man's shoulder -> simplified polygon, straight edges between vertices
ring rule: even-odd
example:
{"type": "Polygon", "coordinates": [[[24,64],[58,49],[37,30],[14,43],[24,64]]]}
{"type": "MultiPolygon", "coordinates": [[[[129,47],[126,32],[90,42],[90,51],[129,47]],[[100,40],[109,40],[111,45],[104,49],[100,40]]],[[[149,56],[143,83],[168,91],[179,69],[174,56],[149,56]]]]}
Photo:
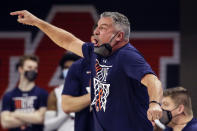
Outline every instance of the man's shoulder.
{"type": "Polygon", "coordinates": [[[82,59],[78,59],[80,60],[75,61],[71,66],[69,69],[69,73],[68,71],[69,75],[72,74],[72,75],[79,71],[79,70],[81,67],[82,59]]]}
{"type": "Polygon", "coordinates": [[[197,125],[197,118],[193,118],[191,121],[191,123],[196,123],[197,125]]]}
{"type": "Polygon", "coordinates": [[[71,65],[75,66],[80,66],[85,59],[83,58],[80,59],[76,61],[71,65]]]}
{"type": "Polygon", "coordinates": [[[137,59],[139,59],[144,58],[142,54],[133,46],[129,43],[127,44],[122,48],[120,50],[118,53],[119,57],[121,61],[125,61],[130,62],[137,61],[137,59]]]}
{"type": "Polygon", "coordinates": [[[78,60],[72,64],[72,68],[75,68],[76,72],[77,71],[84,69],[86,67],[88,67],[88,61],[84,58],[82,58],[78,60]]]}
{"type": "Polygon", "coordinates": [[[184,131],[187,130],[192,131],[196,131],[197,129],[197,119],[195,118],[193,118],[187,125],[184,129],[184,131]]]}
{"type": "Polygon", "coordinates": [[[16,94],[17,89],[18,91],[17,87],[9,91],[4,94],[5,97],[11,97],[15,94],[16,94]]]}
{"type": "Polygon", "coordinates": [[[139,51],[132,45],[130,44],[132,43],[127,43],[126,45],[119,50],[119,54],[122,55],[126,55],[127,56],[132,55],[136,53],[139,54],[139,51]]]}
{"type": "Polygon", "coordinates": [[[48,92],[44,89],[36,85],[35,87],[34,87],[36,92],[43,94],[48,94],[48,92]]]}
{"type": "Polygon", "coordinates": [[[123,50],[131,50],[129,51],[134,50],[138,50],[130,43],[125,44],[123,47],[120,48],[121,52],[123,50]]]}

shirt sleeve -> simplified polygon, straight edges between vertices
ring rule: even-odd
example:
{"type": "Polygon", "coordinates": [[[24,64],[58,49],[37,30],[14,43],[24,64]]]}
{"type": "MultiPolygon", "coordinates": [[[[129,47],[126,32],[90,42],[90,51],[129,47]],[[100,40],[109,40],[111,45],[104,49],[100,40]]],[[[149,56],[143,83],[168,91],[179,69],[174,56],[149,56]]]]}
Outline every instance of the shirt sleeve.
{"type": "Polygon", "coordinates": [[[47,106],[48,92],[43,89],[41,91],[40,97],[40,101],[39,104],[40,102],[40,107],[47,107],[47,106]]]}
{"type": "Polygon", "coordinates": [[[84,43],[82,47],[82,49],[83,55],[86,60],[90,60],[93,52],[94,50],[94,44],[90,43],[84,43]]]}
{"type": "Polygon", "coordinates": [[[72,64],[72,65],[69,69],[68,74],[65,81],[64,86],[62,93],[64,95],[68,95],[77,96],[79,95],[80,85],[79,74],[80,76],[80,61],[76,61],[76,62],[72,64]]]}
{"type": "Polygon", "coordinates": [[[154,71],[152,70],[150,66],[146,61],[142,55],[136,50],[132,50],[132,51],[130,50],[129,52],[125,52],[125,53],[121,58],[121,63],[123,63],[123,69],[125,72],[129,77],[138,81],[141,82],[141,79],[147,74],[153,74],[155,75],[154,71]]]}
{"type": "Polygon", "coordinates": [[[11,111],[11,97],[7,94],[6,93],[3,97],[2,104],[2,111],[11,111]]]}

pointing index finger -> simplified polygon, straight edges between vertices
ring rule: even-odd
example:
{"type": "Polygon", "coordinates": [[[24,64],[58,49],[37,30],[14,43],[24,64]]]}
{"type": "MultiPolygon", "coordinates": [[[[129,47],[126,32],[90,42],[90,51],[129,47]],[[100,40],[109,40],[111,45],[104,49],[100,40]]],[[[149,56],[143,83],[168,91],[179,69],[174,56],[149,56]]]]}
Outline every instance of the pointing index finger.
{"type": "Polygon", "coordinates": [[[11,12],[10,15],[23,15],[25,13],[22,11],[14,11],[16,12],[11,12]]]}

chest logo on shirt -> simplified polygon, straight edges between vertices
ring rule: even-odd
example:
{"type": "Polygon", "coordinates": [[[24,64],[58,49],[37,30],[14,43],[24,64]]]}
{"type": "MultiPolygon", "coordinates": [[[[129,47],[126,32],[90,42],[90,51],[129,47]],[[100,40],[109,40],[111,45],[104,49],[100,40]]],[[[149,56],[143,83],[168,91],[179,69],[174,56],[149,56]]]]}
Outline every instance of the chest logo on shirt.
{"type": "Polygon", "coordinates": [[[113,66],[100,65],[98,61],[99,60],[96,60],[96,64],[95,67],[96,71],[96,75],[93,79],[94,87],[94,98],[91,104],[95,106],[97,112],[101,111],[102,109],[105,113],[107,101],[107,98],[109,94],[110,83],[109,85],[106,81],[108,75],[109,69],[113,66]]]}
{"type": "Polygon", "coordinates": [[[37,96],[27,96],[25,97],[17,97],[13,98],[14,102],[15,109],[18,111],[27,112],[33,112],[35,110],[34,107],[34,102],[37,98],[37,96]]]}

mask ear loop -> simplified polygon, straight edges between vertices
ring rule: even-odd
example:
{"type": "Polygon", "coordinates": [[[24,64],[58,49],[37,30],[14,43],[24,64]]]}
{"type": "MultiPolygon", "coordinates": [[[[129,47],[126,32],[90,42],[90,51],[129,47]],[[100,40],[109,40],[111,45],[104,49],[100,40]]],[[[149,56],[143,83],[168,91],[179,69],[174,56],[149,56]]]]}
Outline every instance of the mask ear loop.
{"type": "Polygon", "coordinates": [[[113,40],[117,35],[120,31],[119,31],[110,39],[109,43],[112,48],[116,45],[114,45],[112,47],[111,43],[113,40]]]}
{"type": "Polygon", "coordinates": [[[108,49],[110,53],[112,52],[112,48],[111,45],[107,44],[103,45],[106,46],[104,47],[108,49]]]}
{"type": "MultiPolygon", "coordinates": [[[[112,41],[119,32],[119,31],[110,39],[109,44],[103,44],[103,46],[105,46],[106,50],[107,48],[110,53],[111,54],[113,46],[112,48],[111,43],[112,41]]],[[[102,45],[101,44],[101,46],[102,46],[102,45]]]]}
{"type": "MultiPolygon", "coordinates": [[[[171,117],[171,119],[177,117],[179,115],[181,114],[176,114],[176,115],[172,117],[172,113],[170,113],[171,117]]],[[[171,112],[175,110],[180,106],[178,104],[178,106],[174,108],[174,109],[169,112],[171,112]]]]}
{"type": "MultiPolygon", "coordinates": [[[[188,123],[189,121],[185,123],[181,124],[177,124],[177,123],[172,121],[173,124],[179,125],[183,125],[188,123]]],[[[172,113],[171,116],[172,118],[171,119],[176,117],[181,114],[178,114],[172,117],[172,113]]],[[[171,112],[178,108],[179,104],[177,107],[172,110],[171,111],[171,112]]]]}

